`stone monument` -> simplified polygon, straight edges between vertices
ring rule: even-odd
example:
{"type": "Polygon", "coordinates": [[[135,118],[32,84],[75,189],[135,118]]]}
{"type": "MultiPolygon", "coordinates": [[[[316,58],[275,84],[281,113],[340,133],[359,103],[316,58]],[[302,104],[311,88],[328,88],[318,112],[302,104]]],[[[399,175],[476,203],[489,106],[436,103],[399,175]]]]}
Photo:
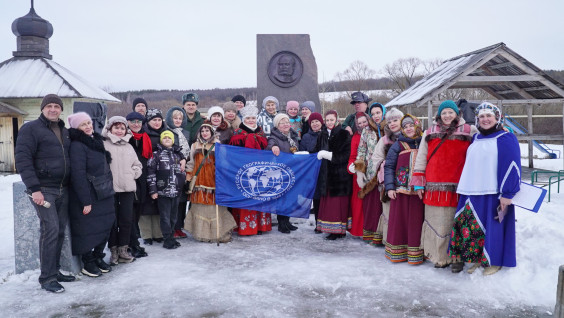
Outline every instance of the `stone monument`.
{"type": "MultiPolygon", "coordinates": [[[[36,214],[36,210],[25,192],[26,188],[23,182],[14,182],[13,187],[14,234],[15,252],[15,270],[17,275],[27,270],[34,270],[40,268],[39,253],[39,238],[40,234],[39,225],[39,219],[36,214]]],[[[70,240],[70,226],[67,224],[60,262],[62,270],[70,272],[74,274],[78,274],[82,267],[80,257],[72,255],[70,240]]]]}
{"type": "Polygon", "coordinates": [[[310,38],[308,34],[257,34],[257,106],[261,108],[263,99],[268,96],[275,96],[280,102],[279,110],[284,110],[288,100],[295,100],[301,103],[307,100],[315,102],[317,112],[321,112],[317,78],[317,68],[315,60],[310,44],[310,38]]]}

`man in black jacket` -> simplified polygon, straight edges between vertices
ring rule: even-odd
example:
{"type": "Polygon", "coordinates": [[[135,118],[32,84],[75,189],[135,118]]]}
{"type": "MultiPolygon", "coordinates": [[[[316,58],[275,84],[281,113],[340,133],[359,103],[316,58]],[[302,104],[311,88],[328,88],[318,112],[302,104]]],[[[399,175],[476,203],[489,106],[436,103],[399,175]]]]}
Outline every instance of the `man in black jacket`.
{"type": "Polygon", "coordinates": [[[74,276],[64,275],[60,272],[60,258],[65,228],[68,222],[68,185],[70,170],[69,150],[70,142],[68,131],[65,127],[64,123],[59,117],[63,109],[63,102],[56,94],[49,94],[43,98],[41,105],[41,114],[39,118],[23,125],[18,134],[15,157],[16,167],[31,197],[32,203],[40,220],[40,261],[41,273],[38,280],[42,288],[48,291],[60,293],[65,290],[59,282],[67,282],[76,280],[74,276]]]}

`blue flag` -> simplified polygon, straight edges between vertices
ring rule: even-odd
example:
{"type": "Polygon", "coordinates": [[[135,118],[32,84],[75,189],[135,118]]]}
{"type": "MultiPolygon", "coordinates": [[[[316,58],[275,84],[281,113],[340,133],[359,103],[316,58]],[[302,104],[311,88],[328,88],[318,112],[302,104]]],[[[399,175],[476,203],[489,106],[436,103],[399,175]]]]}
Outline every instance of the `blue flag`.
{"type": "Polygon", "coordinates": [[[308,218],[314,194],[321,162],[315,154],[297,155],[286,153],[275,156],[271,151],[267,151],[226,145],[216,143],[215,149],[216,171],[216,204],[234,208],[241,208],[293,217],[308,218]]]}

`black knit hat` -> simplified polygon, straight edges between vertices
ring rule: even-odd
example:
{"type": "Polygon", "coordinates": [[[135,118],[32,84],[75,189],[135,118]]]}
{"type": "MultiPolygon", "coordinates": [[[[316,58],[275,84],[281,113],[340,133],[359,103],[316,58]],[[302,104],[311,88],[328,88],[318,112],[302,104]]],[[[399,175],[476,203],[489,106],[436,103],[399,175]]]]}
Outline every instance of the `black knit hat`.
{"type": "Polygon", "coordinates": [[[241,101],[246,107],[246,100],[244,96],[240,95],[235,95],[232,99],[231,101],[234,102],[241,101]]]}
{"type": "Polygon", "coordinates": [[[47,104],[53,103],[57,104],[61,106],[61,110],[63,110],[63,103],[60,97],[55,94],[47,94],[43,99],[41,103],[41,112],[47,104]]]}
{"type": "Polygon", "coordinates": [[[135,106],[140,103],[142,103],[144,104],[146,109],[148,109],[148,105],[145,99],[140,97],[133,99],[133,101],[132,110],[135,111],[135,106]]]}
{"type": "Polygon", "coordinates": [[[147,121],[149,121],[157,117],[163,119],[163,117],[161,111],[158,109],[148,109],[146,116],[147,121]]]}

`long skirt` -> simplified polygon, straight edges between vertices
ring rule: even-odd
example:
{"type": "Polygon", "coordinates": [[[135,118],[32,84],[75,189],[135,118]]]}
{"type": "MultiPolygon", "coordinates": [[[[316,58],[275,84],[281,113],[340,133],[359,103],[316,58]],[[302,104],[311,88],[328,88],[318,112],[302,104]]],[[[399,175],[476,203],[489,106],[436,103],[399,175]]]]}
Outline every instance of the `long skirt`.
{"type": "Polygon", "coordinates": [[[243,236],[248,235],[255,235],[259,232],[267,232],[272,230],[271,218],[271,214],[257,211],[244,209],[232,208],[231,212],[235,220],[237,226],[234,231],[243,236]]]}
{"type": "Polygon", "coordinates": [[[489,194],[491,195],[468,196],[462,195],[460,199],[454,219],[454,224],[452,230],[449,254],[452,258],[455,258],[465,262],[480,263],[484,266],[495,266],[516,267],[515,227],[515,212],[513,204],[507,207],[508,210],[501,223],[495,218],[497,215],[497,207],[499,204],[498,194],[489,194]]]}
{"type": "Polygon", "coordinates": [[[367,241],[374,245],[382,245],[382,235],[378,233],[378,226],[382,213],[382,204],[380,198],[380,193],[377,189],[373,189],[364,197],[363,208],[364,219],[363,230],[363,240],[367,241]]]}
{"type": "Polygon", "coordinates": [[[454,216],[456,211],[456,207],[449,207],[425,205],[425,219],[422,227],[421,246],[423,248],[425,257],[435,264],[439,265],[443,265],[451,263],[451,259],[448,252],[450,237],[454,221],[454,216]]]}
{"type": "Polygon", "coordinates": [[[358,198],[358,193],[360,190],[356,181],[357,178],[356,173],[353,177],[352,189],[352,193],[350,201],[351,227],[349,231],[351,235],[356,236],[363,236],[363,226],[364,222],[363,205],[363,199],[358,198]]]}
{"type": "Polygon", "coordinates": [[[320,205],[317,225],[317,229],[325,233],[336,234],[346,234],[347,229],[350,229],[350,220],[349,216],[350,196],[322,196],[320,200],[320,205]]]}
{"type": "Polygon", "coordinates": [[[382,213],[379,220],[377,230],[375,234],[375,239],[380,239],[383,245],[385,246],[387,237],[389,219],[390,211],[390,202],[382,202],[382,213]]]}
{"type": "Polygon", "coordinates": [[[409,195],[397,193],[396,199],[390,201],[390,212],[388,228],[385,251],[386,258],[393,262],[407,262],[412,265],[421,264],[423,261],[423,251],[420,246],[421,238],[422,225],[424,217],[424,205],[421,199],[416,195],[409,195]]]}
{"type": "Polygon", "coordinates": [[[185,219],[184,227],[196,240],[204,242],[227,242],[231,241],[232,230],[237,227],[235,221],[230,213],[228,212],[226,207],[218,206],[218,212],[216,215],[216,205],[208,205],[193,203],[192,204],[191,208],[185,219]],[[219,223],[217,218],[219,214],[219,223]],[[218,229],[218,222],[219,224],[219,232],[218,229]]]}

